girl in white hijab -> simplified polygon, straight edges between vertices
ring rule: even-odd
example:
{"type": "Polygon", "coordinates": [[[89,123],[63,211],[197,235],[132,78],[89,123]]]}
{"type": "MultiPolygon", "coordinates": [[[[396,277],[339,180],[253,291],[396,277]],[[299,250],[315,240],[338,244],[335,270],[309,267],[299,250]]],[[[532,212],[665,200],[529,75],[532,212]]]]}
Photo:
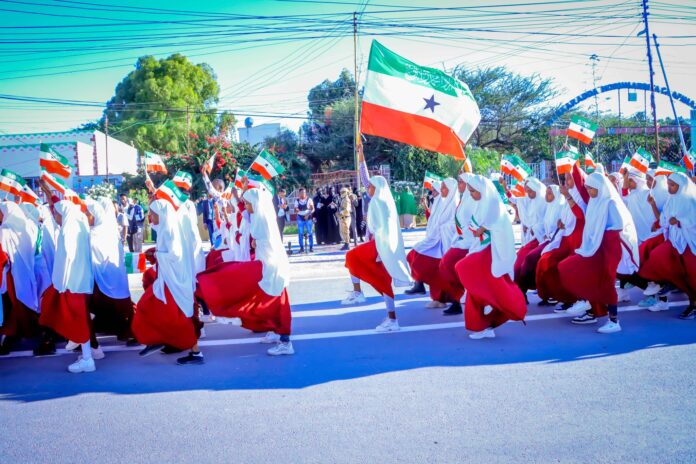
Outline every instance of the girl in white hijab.
{"type": "MultiPolygon", "coordinates": [[[[517,256],[514,265],[514,272],[516,281],[522,279],[522,267],[528,254],[540,245],[543,241],[545,235],[544,222],[544,218],[547,206],[546,195],[546,187],[539,179],[532,177],[528,177],[525,182],[525,190],[526,196],[515,200],[518,209],[518,213],[522,227],[522,236],[523,234],[522,246],[517,252],[517,256]]],[[[527,284],[521,287],[526,300],[527,284]]]]}
{"type": "Polygon", "coordinates": [[[470,339],[495,338],[494,329],[509,320],[524,320],[527,310],[523,295],[518,287],[512,280],[515,260],[515,245],[511,219],[492,181],[482,176],[474,175],[469,179],[468,186],[471,196],[477,205],[469,224],[475,239],[467,256],[454,267],[465,290],[465,327],[472,332],[470,339]]]}
{"type": "Polygon", "coordinates": [[[630,261],[636,270],[639,261],[637,237],[633,220],[617,190],[605,175],[594,173],[587,177],[586,185],[590,198],[586,213],[586,217],[581,246],[576,250],[576,254],[566,259],[558,265],[561,280],[568,290],[580,298],[590,302],[592,309],[572,321],[577,324],[585,324],[596,323],[598,317],[609,314],[609,319],[606,324],[599,328],[599,333],[613,333],[621,330],[617,314],[618,297],[615,286],[617,271],[624,255],[628,255],[625,259],[630,261]]]}
{"type": "Polygon", "coordinates": [[[469,173],[460,173],[457,188],[461,198],[455,212],[454,222],[455,230],[455,238],[451,247],[443,256],[439,265],[439,272],[445,293],[451,298],[449,308],[443,311],[443,315],[455,315],[462,314],[461,301],[464,291],[455,269],[457,263],[467,256],[470,247],[474,242],[474,235],[468,226],[477,203],[472,198],[467,186],[468,181],[474,175],[469,173]]]}
{"type": "Polygon", "coordinates": [[[25,215],[19,206],[13,202],[3,201],[0,205],[0,260],[0,273],[0,292],[2,296],[2,305],[0,309],[0,335],[5,335],[0,354],[8,354],[11,348],[19,339],[33,337],[37,333],[39,304],[37,285],[35,274],[35,247],[37,236],[37,228],[25,215]]]}
{"type": "MultiPolygon", "coordinates": [[[[689,305],[680,316],[683,319],[694,319],[696,315],[696,186],[686,174],[677,172],[669,175],[668,180],[668,189],[670,196],[664,206],[660,219],[660,226],[665,241],[651,250],[641,250],[645,255],[645,261],[641,263],[639,274],[646,279],[657,282],[668,282],[686,293],[689,298],[689,305]]],[[[666,297],[660,296],[658,303],[659,307],[652,310],[663,310],[669,308],[666,297]]]]}
{"type": "Polygon", "coordinates": [[[67,339],[81,345],[82,354],[75,363],[71,364],[68,368],[71,373],[91,372],[96,369],[90,344],[91,324],[88,307],[88,298],[93,293],[94,278],[91,255],[89,227],[87,219],[78,206],[70,201],[63,200],[54,204],[54,212],[56,221],[60,226],[57,238],[55,257],[52,276],[52,286],[45,292],[41,302],[41,310],[40,323],[50,328],[67,339]]]}
{"type": "Polygon", "coordinates": [[[139,354],[145,357],[168,346],[181,350],[190,349],[189,355],[177,359],[177,364],[204,364],[204,358],[198,347],[197,339],[200,335],[201,326],[194,310],[194,281],[192,256],[188,251],[189,245],[185,243],[179,214],[168,200],[159,199],[150,203],[150,224],[157,233],[157,239],[155,255],[157,277],[153,284],[147,288],[137,304],[131,328],[133,334],[140,343],[147,345],[139,354]]]}
{"type": "Polygon", "coordinates": [[[241,320],[241,325],[249,330],[268,332],[261,342],[277,344],[267,351],[269,355],[294,355],[294,349],[290,340],[291,330],[291,312],[287,289],[290,278],[289,261],[278,230],[275,211],[270,192],[261,188],[251,188],[242,195],[250,218],[249,231],[255,251],[254,261],[222,263],[198,275],[198,298],[202,299],[219,322],[234,321],[241,320]],[[235,286],[230,288],[231,282],[235,286]]]}
{"type": "MultiPolygon", "coordinates": [[[[37,235],[35,239],[35,257],[34,272],[36,280],[38,300],[40,300],[44,292],[51,284],[51,275],[48,268],[43,250],[47,246],[43,243],[44,237],[44,232],[41,220],[41,213],[37,207],[30,203],[23,203],[19,205],[25,215],[36,227],[37,235]]],[[[50,237],[46,240],[50,242],[50,237]]]]}
{"type": "Polygon", "coordinates": [[[456,179],[448,178],[439,184],[439,194],[432,209],[427,225],[425,238],[416,244],[407,256],[413,278],[415,282],[413,287],[407,290],[405,294],[418,294],[425,293],[424,283],[429,284],[431,300],[426,307],[431,308],[446,308],[445,302],[452,298],[444,292],[444,286],[439,273],[439,265],[442,257],[449,249],[456,235],[455,226],[455,214],[459,199],[456,179]]]}
{"type": "Polygon", "coordinates": [[[393,286],[410,286],[411,274],[404,249],[403,239],[395,204],[386,179],[381,176],[373,176],[369,181],[368,194],[371,198],[368,210],[367,226],[372,236],[371,240],[347,252],[345,264],[350,273],[353,284],[353,292],[341,303],[347,305],[366,302],[361,287],[361,281],[367,282],[384,297],[388,316],[375,330],[379,332],[390,332],[400,330],[395,311],[393,286]]]}

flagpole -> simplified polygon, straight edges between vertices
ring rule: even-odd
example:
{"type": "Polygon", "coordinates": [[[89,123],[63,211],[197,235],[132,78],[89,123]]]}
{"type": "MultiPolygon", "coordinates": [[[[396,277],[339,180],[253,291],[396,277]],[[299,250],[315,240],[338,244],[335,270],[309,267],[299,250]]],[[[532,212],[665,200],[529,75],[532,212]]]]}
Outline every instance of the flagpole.
{"type": "Polygon", "coordinates": [[[358,92],[358,78],[357,55],[357,12],[353,12],[353,22],[354,68],[354,80],[355,84],[354,93],[354,141],[353,145],[354,153],[354,161],[356,176],[356,181],[357,191],[360,191],[361,184],[359,171],[358,148],[359,144],[361,143],[359,139],[360,135],[359,128],[358,109],[359,111],[358,92]]]}

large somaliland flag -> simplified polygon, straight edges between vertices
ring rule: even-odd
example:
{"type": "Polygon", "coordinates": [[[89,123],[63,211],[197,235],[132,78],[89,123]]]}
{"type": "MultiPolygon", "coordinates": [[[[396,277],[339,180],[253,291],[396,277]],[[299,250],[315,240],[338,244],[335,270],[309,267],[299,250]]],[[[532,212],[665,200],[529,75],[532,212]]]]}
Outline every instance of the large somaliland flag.
{"type": "Polygon", "coordinates": [[[467,85],[439,70],[418,65],[392,52],[378,42],[373,40],[371,49],[361,111],[360,129],[363,133],[382,137],[452,156],[459,159],[465,159],[463,146],[477,127],[481,118],[479,109],[467,85]]]}

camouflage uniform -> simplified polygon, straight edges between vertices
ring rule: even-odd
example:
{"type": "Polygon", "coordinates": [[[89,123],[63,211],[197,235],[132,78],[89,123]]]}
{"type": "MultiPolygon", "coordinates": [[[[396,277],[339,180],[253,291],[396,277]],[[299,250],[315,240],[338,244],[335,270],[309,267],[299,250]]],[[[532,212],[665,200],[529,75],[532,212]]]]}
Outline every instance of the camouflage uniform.
{"type": "Polygon", "coordinates": [[[352,209],[352,200],[351,195],[347,189],[343,188],[340,192],[340,206],[338,212],[340,227],[340,233],[342,240],[345,244],[350,244],[351,213],[352,209]]]}

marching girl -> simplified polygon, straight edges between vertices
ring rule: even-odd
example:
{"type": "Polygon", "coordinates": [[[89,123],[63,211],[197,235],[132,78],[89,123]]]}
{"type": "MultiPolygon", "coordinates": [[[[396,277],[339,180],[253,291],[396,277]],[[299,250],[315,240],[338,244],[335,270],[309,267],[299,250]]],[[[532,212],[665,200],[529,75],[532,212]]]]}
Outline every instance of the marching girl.
{"type": "MultiPolygon", "coordinates": [[[[424,209],[426,221],[426,237],[425,241],[429,238],[429,232],[431,236],[438,237],[436,228],[431,226],[431,222],[430,218],[437,215],[437,211],[440,205],[440,190],[443,183],[434,182],[432,185],[432,189],[425,191],[421,199],[421,205],[424,209]],[[429,203],[427,192],[431,193],[432,203],[429,203]]],[[[423,282],[416,279],[411,287],[404,292],[406,295],[426,294],[426,290],[423,282]]],[[[407,257],[410,265],[412,259],[407,256],[407,257]]],[[[399,214],[398,207],[397,209],[397,215],[399,214]]]]}
{"type": "Polygon", "coordinates": [[[416,244],[407,256],[413,278],[416,283],[408,292],[413,293],[420,293],[425,291],[423,283],[427,283],[430,287],[431,302],[427,304],[426,308],[446,308],[446,302],[452,299],[444,290],[445,285],[439,273],[439,265],[442,257],[449,249],[456,235],[454,218],[459,199],[456,180],[448,177],[439,186],[440,193],[435,201],[428,220],[425,238],[416,244]]]}
{"type": "Polygon", "coordinates": [[[578,297],[588,301],[592,307],[585,315],[572,319],[575,324],[585,324],[596,323],[597,318],[609,314],[609,319],[597,332],[606,334],[621,331],[617,311],[618,297],[615,286],[617,271],[621,261],[628,262],[636,269],[639,259],[636,230],[632,217],[610,180],[605,175],[595,172],[588,176],[585,185],[588,191],[590,198],[587,208],[581,246],[573,254],[558,265],[560,279],[567,290],[578,297]]]}
{"type": "MultiPolygon", "coordinates": [[[[660,219],[660,225],[664,235],[665,241],[651,250],[640,250],[645,253],[646,259],[642,262],[639,274],[646,279],[657,282],[668,282],[685,292],[689,298],[689,305],[680,316],[683,319],[694,319],[696,315],[696,187],[686,174],[676,172],[669,175],[668,182],[669,198],[665,204],[660,219]]],[[[659,304],[667,305],[666,298],[661,296],[659,304]]]]}
{"type": "Polygon", "coordinates": [[[37,297],[39,302],[44,292],[51,284],[51,275],[48,269],[44,252],[44,248],[54,246],[51,242],[50,237],[45,238],[48,244],[44,244],[44,233],[40,211],[37,207],[30,203],[21,203],[20,207],[24,213],[27,219],[31,221],[36,228],[36,235],[32,237],[35,244],[34,256],[35,260],[34,271],[37,287],[37,297]]]}
{"type": "Polygon", "coordinates": [[[197,313],[194,313],[194,266],[192,255],[188,252],[181,227],[179,214],[168,200],[159,199],[150,203],[150,224],[157,233],[156,250],[154,254],[156,261],[156,279],[146,290],[137,305],[131,328],[134,336],[139,342],[148,345],[140,352],[140,356],[146,356],[162,349],[166,345],[181,350],[190,349],[189,355],[177,359],[177,364],[204,364],[204,358],[198,347],[197,340],[200,334],[200,324],[197,313]]]}
{"type": "Polygon", "coordinates": [[[253,188],[246,191],[242,197],[251,218],[250,232],[255,250],[254,260],[245,262],[228,262],[220,264],[198,275],[198,297],[204,300],[211,312],[221,321],[228,319],[241,319],[241,325],[251,331],[268,331],[261,343],[276,343],[276,346],[268,350],[268,354],[273,356],[294,354],[294,349],[290,340],[291,330],[291,312],[287,289],[290,277],[289,261],[278,230],[275,211],[270,193],[263,188],[253,188]],[[229,282],[234,282],[234,289],[229,288],[229,282]]]}
{"type": "Polygon", "coordinates": [[[479,175],[474,175],[469,179],[468,186],[471,197],[477,204],[469,224],[475,238],[467,256],[456,264],[455,268],[462,285],[466,290],[464,316],[466,328],[474,333],[469,334],[472,339],[495,338],[494,329],[509,320],[523,320],[527,311],[524,296],[512,279],[515,260],[515,243],[511,219],[492,181],[479,175]]]}
{"type": "MultiPolygon", "coordinates": [[[[581,244],[585,219],[584,212],[586,205],[571,175],[565,175],[565,187],[559,189],[558,194],[564,197],[565,203],[561,210],[557,225],[558,229],[555,235],[543,249],[536,267],[536,284],[539,297],[544,301],[552,299],[558,301],[562,306],[553,311],[561,313],[569,309],[576,301],[576,297],[565,289],[558,273],[557,267],[560,262],[572,254],[581,244]]],[[[581,176],[582,187],[584,191],[584,181],[581,176]]]]}
{"type": "Polygon", "coordinates": [[[411,275],[404,248],[401,230],[395,204],[386,179],[381,176],[374,176],[370,178],[367,191],[371,199],[368,210],[367,225],[372,239],[347,252],[345,266],[349,270],[353,284],[353,292],[341,303],[345,305],[365,302],[365,298],[361,288],[361,281],[367,282],[384,297],[388,317],[374,330],[378,332],[391,332],[400,330],[395,311],[393,286],[410,286],[411,275]]]}
{"type": "Polygon", "coordinates": [[[476,205],[469,192],[467,182],[474,174],[460,173],[457,188],[462,197],[456,209],[454,219],[456,234],[455,239],[450,249],[443,255],[439,265],[439,272],[444,292],[451,297],[451,306],[442,313],[445,315],[453,315],[462,314],[461,301],[464,291],[454,266],[467,255],[470,247],[473,243],[474,237],[468,225],[476,205]]]}
{"type": "Polygon", "coordinates": [[[514,265],[514,277],[516,282],[526,297],[527,290],[534,287],[534,269],[530,269],[525,274],[523,267],[527,255],[542,244],[545,236],[544,219],[547,205],[546,194],[546,187],[541,181],[533,177],[528,177],[525,183],[525,197],[514,199],[518,209],[518,213],[523,230],[523,246],[518,250],[516,259],[514,265]]]}
{"type": "Polygon", "coordinates": [[[89,302],[90,312],[95,315],[93,330],[97,332],[113,333],[121,340],[127,341],[130,337],[130,327],[134,311],[134,305],[131,299],[124,259],[124,253],[119,236],[119,231],[114,207],[112,202],[105,197],[99,200],[86,202],[91,224],[90,233],[90,241],[92,257],[92,265],[95,281],[93,293],[89,302]]]}
{"type": "Polygon", "coordinates": [[[35,249],[37,230],[33,223],[29,221],[18,205],[12,202],[4,201],[0,204],[0,293],[2,298],[0,308],[0,335],[4,335],[0,351],[0,355],[8,355],[15,342],[22,338],[30,338],[37,335],[39,302],[37,284],[35,276],[35,249]]]}
{"type": "Polygon", "coordinates": [[[82,354],[75,363],[71,364],[68,368],[71,373],[94,372],[96,368],[90,343],[91,329],[91,320],[88,307],[88,300],[93,291],[94,283],[90,242],[89,224],[80,207],[68,200],[63,200],[53,204],[55,221],[60,227],[57,238],[52,277],[52,286],[47,289],[42,298],[40,321],[41,325],[48,327],[67,339],[80,345],[82,354]]]}

